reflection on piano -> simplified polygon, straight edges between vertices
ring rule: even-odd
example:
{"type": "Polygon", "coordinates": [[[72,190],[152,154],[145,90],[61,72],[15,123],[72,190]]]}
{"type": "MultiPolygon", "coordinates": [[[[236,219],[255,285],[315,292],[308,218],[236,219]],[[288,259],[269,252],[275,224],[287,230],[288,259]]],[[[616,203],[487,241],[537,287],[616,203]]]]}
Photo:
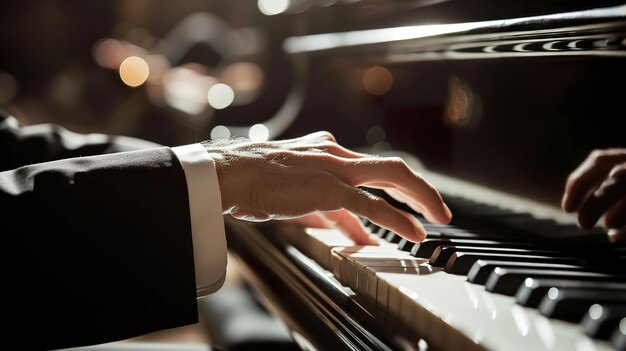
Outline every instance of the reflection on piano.
{"type": "MultiPolygon", "coordinates": [[[[306,70],[309,91],[298,121],[318,121],[314,129],[329,129],[342,144],[369,152],[401,156],[439,188],[455,216],[450,225],[431,225],[418,214],[429,234],[423,243],[412,243],[364,219],[363,224],[381,239],[381,246],[358,247],[334,230],[290,227],[274,223],[258,225],[228,221],[229,246],[246,269],[246,276],[260,292],[270,310],[280,316],[293,331],[294,338],[306,349],[399,350],[626,350],[626,247],[608,242],[603,229],[582,230],[557,207],[565,177],[592,148],[622,145],[619,117],[623,110],[623,83],[626,79],[626,5],[613,1],[529,1],[511,4],[485,0],[462,4],[451,1],[364,1],[326,2],[280,16],[295,29],[284,33],[283,48],[298,70],[306,70]]],[[[296,122],[288,131],[295,136],[309,131],[310,124],[296,122]]]]}

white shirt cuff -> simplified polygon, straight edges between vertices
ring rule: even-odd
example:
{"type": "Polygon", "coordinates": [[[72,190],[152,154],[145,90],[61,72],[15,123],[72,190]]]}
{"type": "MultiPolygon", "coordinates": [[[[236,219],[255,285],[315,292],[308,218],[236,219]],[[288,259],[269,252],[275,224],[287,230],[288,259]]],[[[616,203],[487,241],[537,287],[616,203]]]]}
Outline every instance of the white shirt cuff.
{"type": "Polygon", "coordinates": [[[226,275],[227,257],[227,250],[220,190],[214,161],[201,144],[190,144],[171,148],[181,163],[186,178],[188,193],[192,234],[195,269],[196,287],[198,297],[205,296],[218,290],[223,284],[226,275]]]}

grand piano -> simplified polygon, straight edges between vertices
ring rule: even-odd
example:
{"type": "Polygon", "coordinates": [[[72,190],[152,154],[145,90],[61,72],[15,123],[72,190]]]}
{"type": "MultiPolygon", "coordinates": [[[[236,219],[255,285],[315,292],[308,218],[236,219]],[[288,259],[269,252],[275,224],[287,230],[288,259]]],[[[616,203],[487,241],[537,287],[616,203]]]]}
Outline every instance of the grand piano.
{"type": "Polygon", "coordinates": [[[412,243],[364,219],[363,224],[382,241],[379,247],[358,247],[336,230],[288,226],[277,222],[254,224],[227,220],[228,245],[248,281],[259,294],[265,308],[283,320],[303,350],[625,350],[626,343],[626,246],[609,243],[603,228],[579,229],[573,217],[562,212],[558,206],[565,178],[592,149],[624,146],[623,126],[626,73],[626,5],[619,1],[558,0],[554,1],[348,0],[344,1],[291,1],[283,13],[268,17],[265,24],[275,35],[276,45],[299,97],[297,118],[275,137],[289,137],[320,129],[330,130],[342,144],[365,152],[402,157],[438,187],[455,215],[450,225],[432,225],[415,212],[429,232],[424,243],[412,243]]]}

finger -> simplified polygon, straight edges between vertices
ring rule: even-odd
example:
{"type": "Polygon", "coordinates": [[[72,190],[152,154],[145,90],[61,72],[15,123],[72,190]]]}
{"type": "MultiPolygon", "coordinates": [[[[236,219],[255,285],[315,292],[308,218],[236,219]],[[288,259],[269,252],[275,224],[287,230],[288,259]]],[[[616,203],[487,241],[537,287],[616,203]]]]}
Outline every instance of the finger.
{"type": "Polygon", "coordinates": [[[321,213],[314,212],[307,215],[300,217],[288,219],[284,220],[285,223],[297,224],[305,227],[320,228],[333,228],[334,223],[330,221],[321,213]]]}
{"type": "Polygon", "coordinates": [[[609,241],[616,243],[626,243],[626,227],[621,227],[623,228],[615,229],[609,229],[607,233],[609,241]]]}
{"type": "Polygon", "coordinates": [[[309,144],[295,145],[289,148],[294,151],[317,152],[325,152],[339,157],[350,158],[357,158],[372,157],[372,155],[357,152],[346,148],[338,144],[329,141],[317,144],[309,144]]]}
{"type": "Polygon", "coordinates": [[[336,143],[336,139],[333,134],[327,131],[317,131],[297,138],[280,140],[273,142],[276,144],[282,145],[286,144],[301,143],[318,143],[326,141],[331,141],[336,143]]]}
{"type": "Polygon", "coordinates": [[[336,227],[340,230],[357,245],[378,245],[379,243],[374,240],[358,218],[358,217],[346,210],[339,210],[337,211],[325,212],[321,215],[326,216],[327,220],[334,222],[336,227]]]}
{"type": "Polygon", "coordinates": [[[618,202],[626,193],[626,165],[613,168],[610,173],[608,178],[591,194],[583,201],[578,212],[578,218],[580,226],[584,228],[589,228],[595,225],[601,216],[618,202]]]}
{"type": "Polygon", "coordinates": [[[561,205],[564,210],[568,212],[573,212],[578,210],[586,196],[605,178],[615,164],[621,162],[626,161],[626,149],[611,149],[607,150],[599,150],[593,151],[579,167],[571,173],[566,182],[564,193],[561,205]]]}
{"type": "Polygon", "coordinates": [[[405,196],[408,204],[420,206],[423,210],[424,215],[430,222],[446,224],[450,222],[452,215],[449,209],[436,189],[422,177],[410,169],[402,159],[391,157],[376,157],[355,159],[338,157],[334,155],[311,153],[297,157],[285,157],[285,163],[300,169],[305,168],[316,171],[322,170],[336,176],[345,183],[354,187],[375,184],[380,188],[395,188],[405,196]]]}
{"type": "Polygon", "coordinates": [[[407,205],[422,209],[421,211],[430,222],[446,224],[450,222],[452,216],[451,212],[436,189],[420,175],[411,170],[404,161],[398,158],[368,158],[366,159],[349,159],[345,161],[346,167],[335,167],[334,173],[351,185],[356,186],[374,186],[380,188],[391,188],[402,194],[407,205]]]}
{"type": "Polygon", "coordinates": [[[373,184],[374,187],[377,187],[382,189],[394,199],[409,206],[411,209],[418,213],[424,213],[426,212],[424,208],[420,205],[416,203],[411,201],[399,191],[395,189],[391,188],[386,188],[382,186],[376,186],[376,184],[373,184]]]}
{"type": "Polygon", "coordinates": [[[605,228],[609,229],[612,228],[621,228],[626,226],[626,196],[624,196],[613,206],[605,213],[604,218],[605,224],[605,228]]]}
{"type": "Polygon", "coordinates": [[[330,206],[339,206],[357,215],[368,219],[375,224],[395,232],[401,236],[413,242],[420,242],[426,237],[426,231],[416,218],[409,214],[396,208],[388,203],[383,199],[365,191],[351,186],[339,181],[336,186],[334,199],[338,202],[330,206]]]}

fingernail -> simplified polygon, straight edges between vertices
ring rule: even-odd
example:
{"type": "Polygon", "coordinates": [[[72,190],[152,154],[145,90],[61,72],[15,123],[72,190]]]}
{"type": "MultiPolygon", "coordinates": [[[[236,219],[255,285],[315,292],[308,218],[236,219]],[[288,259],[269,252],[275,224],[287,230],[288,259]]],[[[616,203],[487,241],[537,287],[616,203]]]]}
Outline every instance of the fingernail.
{"type": "Polygon", "coordinates": [[[381,245],[380,244],[378,240],[373,237],[375,236],[370,236],[369,239],[369,245],[377,246],[381,245]]]}
{"type": "Polygon", "coordinates": [[[569,212],[568,205],[568,195],[569,194],[565,193],[562,198],[561,204],[561,208],[566,211],[569,212]]]}
{"type": "Polygon", "coordinates": [[[451,220],[453,215],[452,214],[451,210],[450,209],[447,205],[447,204],[444,203],[444,208],[446,216],[447,216],[448,220],[451,220]]]}

